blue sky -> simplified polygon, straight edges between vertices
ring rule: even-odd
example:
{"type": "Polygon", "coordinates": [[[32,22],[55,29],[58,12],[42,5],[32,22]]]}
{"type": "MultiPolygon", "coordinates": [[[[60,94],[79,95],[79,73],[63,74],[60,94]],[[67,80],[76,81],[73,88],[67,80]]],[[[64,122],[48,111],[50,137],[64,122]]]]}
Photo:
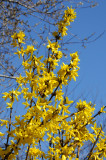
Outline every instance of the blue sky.
{"type": "MultiPolygon", "coordinates": [[[[80,84],[76,90],[76,93],[86,93],[82,95],[84,95],[84,98],[88,98],[87,99],[92,101],[93,100],[96,98],[96,102],[98,103],[98,106],[103,104],[106,105],[106,31],[100,38],[95,41],[91,43],[85,44],[86,48],[82,47],[82,44],[78,44],[70,45],[70,49],[75,51],[76,49],[79,53],[80,61],[80,65],[79,76],[76,83],[78,83],[80,80],[80,84]]],[[[106,0],[98,0],[98,4],[97,6],[93,8],[79,9],[76,10],[77,14],[77,17],[75,21],[72,25],[72,33],[76,34],[82,39],[83,39],[90,36],[93,32],[94,33],[96,34],[90,39],[88,40],[92,40],[99,36],[100,34],[106,30],[106,0]]]]}

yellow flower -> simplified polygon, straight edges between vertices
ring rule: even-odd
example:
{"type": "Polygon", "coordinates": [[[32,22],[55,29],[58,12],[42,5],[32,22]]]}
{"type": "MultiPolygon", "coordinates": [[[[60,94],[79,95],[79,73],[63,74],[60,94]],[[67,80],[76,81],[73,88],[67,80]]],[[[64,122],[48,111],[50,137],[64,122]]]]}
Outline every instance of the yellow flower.
{"type": "Polygon", "coordinates": [[[3,136],[6,135],[1,132],[0,133],[0,136],[3,136]]]}
{"type": "Polygon", "coordinates": [[[17,33],[18,43],[25,43],[22,41],[26,39],[24,39],[25,35],[24,32],[20,31],[21,32],[17,33]]]}
{"type": "Polygon", "coordinates": [[[11,36],[13,40],[13,43],[11,45],[15,46],[13,47],[18,46],[16,39],[17,40],[18,40],[19,45],[21,43],[25,43],[22,41],[26,39],[24,39],[25,35],[24,32],[20,31],[19,33],[15,33],[11,36]]]}
{"type": "Polygon", "coordinates": [[[70,26],[70,24],[69,22],[73,22],[76,17],[76,12],[73,11],[76,9],[72,9],[72,6],[71,8],[67,7],[67,10],[64,11],[65,15],[64,13],[63,17],[67,24],[67,22],[68,22],[70,26]]]}
{"type": "Polygon", "coordinates": [[[24,56],[25,50],[24,51],[23,47],[21,47],[21,50],[18,50],[17,48],[17,52],[13,53],[16,54],[19,56],[20,59],[20,55],[24,56]]]}
{"type": "Polygon", "coordinates": [[[11,36],[13,39],[17,39],[17,33],[15,33],[11,36]]]}
{"type": "Polygon", "coordinates": [[[28,45],[26,51],[25,49],[27,56],[30,52],[32,56],[33,52],[37,49],[34,49],[34,46],[30,45],[32,46],[28,45]]]}
{"type": "Polygon", "coordinates": [[[66,156],[64,155],[62,155],[62,160],[66,160],[66,156]]]}
{"type": "Polygon", "coordinates": [[[1,123],[0,121],[0,125],[2,126],[6,125],[6,128],[8,128],[8,120],[4,120],[0,119],[1,123]]]}

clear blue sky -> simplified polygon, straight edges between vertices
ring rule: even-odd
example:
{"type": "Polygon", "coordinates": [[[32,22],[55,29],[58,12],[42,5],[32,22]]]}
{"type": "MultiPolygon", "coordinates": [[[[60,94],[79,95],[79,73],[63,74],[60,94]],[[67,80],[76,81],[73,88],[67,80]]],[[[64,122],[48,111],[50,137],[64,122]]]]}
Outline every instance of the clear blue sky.
{"type": "Polygon", "coordinates": [[[95,33],[95,35],[90,39],[88,40],[92,40],[99,36],[101,33],[105,31],[105,32],[100,38],[95,41],[91,43],[85,44],[86,46],[86,48],[82,47],[81,44],[78,44],[70,45],[70,49],[75,51],[76,49],[79,53],[80,57],[80,65],[79,78],[77,78],[77,84],[80,80],[81,81],[79,86],[76,90],[77,95],[78,93],[82,93],[84,98],[93,101],[94,101],[96,97],[96,103],[98,103],[98,106],[103,104],[106,105],[106,30],[106,0],[97,0],[98,4],[97,6],[93,8],[79,9],[75,10],[77,11],[77,17],[75,21],[72,25],[72,33],[76,34],[82,39],[83,39],[89,36],[93,33],[95,33]]]}

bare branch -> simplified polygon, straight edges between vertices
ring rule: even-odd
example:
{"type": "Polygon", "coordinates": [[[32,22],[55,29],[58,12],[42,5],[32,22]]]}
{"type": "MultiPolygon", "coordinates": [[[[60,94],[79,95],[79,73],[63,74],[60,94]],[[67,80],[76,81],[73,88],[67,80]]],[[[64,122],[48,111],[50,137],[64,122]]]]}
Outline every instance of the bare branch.
{"type": "Polygon", "coordinates": [[[12,79],[15,79],[15,81],[17,77],[12,76],[2,75],[0,73],[0,77],[12,79]]]}

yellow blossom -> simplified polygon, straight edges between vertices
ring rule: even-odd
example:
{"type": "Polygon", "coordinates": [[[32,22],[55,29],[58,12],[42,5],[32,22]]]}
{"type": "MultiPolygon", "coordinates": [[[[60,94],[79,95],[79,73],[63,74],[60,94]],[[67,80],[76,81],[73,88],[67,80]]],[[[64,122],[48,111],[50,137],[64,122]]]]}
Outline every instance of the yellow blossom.
{"type": "Polygon", "coordinates": [[[25,35],[24,32],[21,31],[18,33],[17,34],[18,43],[25,43],[22,41],[26,39],[24,39],[25,35]]]}

